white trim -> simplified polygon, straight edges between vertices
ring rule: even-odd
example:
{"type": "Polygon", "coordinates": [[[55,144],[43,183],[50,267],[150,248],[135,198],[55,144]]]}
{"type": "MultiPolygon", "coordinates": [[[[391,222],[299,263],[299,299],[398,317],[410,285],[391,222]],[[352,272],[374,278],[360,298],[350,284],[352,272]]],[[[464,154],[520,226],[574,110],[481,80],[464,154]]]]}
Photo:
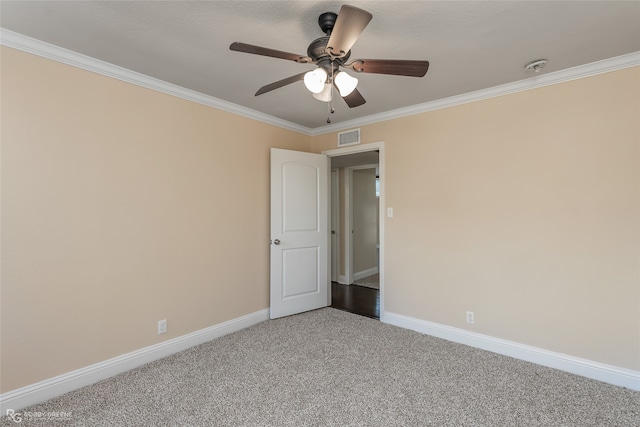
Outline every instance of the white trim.
{"type": "Polygon", "coordinates": [[[172,84],[35,39],[0,27],[0,44],[69,65],[191,101],[310,136],[315,136],[422,113],[492,98],[614,71],[640,65],[640,51],[542,75],[502,85],[441,99],[316,128],[310,128],[290,122],[226,101],[172,84]]]}
{"type": "Polygon", "coordinates": [[[640,51],[587,64],[549,73],[518,81],[428,102],[363,117],[320,127],[311,130],[310,135],[314,136],[356,127],[361,127],[371,124],[427,112],[451,107],[547,86],[615,71],[640,65],[640,51]]]}
{"type": "Polygon", "coordinates": [[[381,312],[381,321],[393,325],[425,334],[489,351],[560,370],[611,384],[628,388],[633,390],[640,391],[640,372],[597,362],[547,350],[456,328],[385,311],[384,316],[381,312]]]}
{"type": "Polygon", "coordinates": [[[0,414],[5,414],[7,409],[18,410],[59,396],[71,391],[127,371],[142,365],[214,339],[249,327],[269,319],[269,309],[264,309],[259,311],[243,316],[166,341],[125,354],[70,372],[30,385],[0,395],[0,414]]]}
{"type": "Polygon", "coordinates": [[[354,281],[373,275],[378,273],[379,271],[378,267],[374,267],[369,269],[354,273],[353,276],[354,281]]]}
{"type": "Polygon", "coordinates": [[[350,285],[349,284],[345,275],[338,275],[337,281],[339,284],[348,285],[350,285]]]}
{"type": "Polygon", "coordinates": [[[286,129],[308,135],[311,129],[230,102],[176,85],[78,53],[4,29],[0,27],[0,44],[65,64],[109,77],[156,91],[252,119],[286,129]]]}

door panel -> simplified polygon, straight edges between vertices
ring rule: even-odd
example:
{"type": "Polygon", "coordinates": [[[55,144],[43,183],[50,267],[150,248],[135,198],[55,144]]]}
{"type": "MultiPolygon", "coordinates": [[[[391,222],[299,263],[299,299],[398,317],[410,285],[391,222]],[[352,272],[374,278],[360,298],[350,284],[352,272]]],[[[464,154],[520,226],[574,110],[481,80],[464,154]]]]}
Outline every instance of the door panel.
{"type": "Polygon", "coordinates": [[[283,271],[288,272],[283,278],[283,291],[282,298],[285,299],[311,293],[318,292],[319,285],[317,280],[319,267],[319,252],[317,247],[305,248],[283,250],[283,271]]]}
{"type": "Polygon", "coordinates": [[[319,199],[319,175],[320,171],[312,165],[289,162],[281,165],[283,194],[283,214],[282,231],[287,232],[309,231],[312,232],[319,229],[318,219],[319,199]]]}
{"type": "Polygon", "coordinates": [[[328,161],[325,155],[277,149],[271,149],[271,283],[270,302],[272,319],[328,306],[328,251],[329,245],[328,222],[328,161]]]}

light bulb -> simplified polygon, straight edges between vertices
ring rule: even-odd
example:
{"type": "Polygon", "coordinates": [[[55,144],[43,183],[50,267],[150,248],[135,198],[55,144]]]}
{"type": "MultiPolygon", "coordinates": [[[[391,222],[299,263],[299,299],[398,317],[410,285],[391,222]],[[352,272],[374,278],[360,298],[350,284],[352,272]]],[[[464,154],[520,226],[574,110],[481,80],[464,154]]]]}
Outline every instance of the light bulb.
{"type": "Polygon", "coordinates": [[[344,97],[350,94],[356,87],[358,83],[358,79],[349,75],[345,72],[339,72],[335,77],[335,83],[339,91],[341,96],[344,97]]]}
{"type": "Polygon", "coordinates": [[[323,91],[327,77],[327,73],[324,69],[319,67],[314,70],[307,72],[304,77],[304,83],[308,90],[314,93],[319,93],[323,91]]]}
{"type": "Polygon", "coordinates": [[[331,101],[332,97],[332,88],[330,83],[325,83],[322,91],[318,93],[313,93],[313,97],[319,100],[324,102],[328,102],[331,101]]]}

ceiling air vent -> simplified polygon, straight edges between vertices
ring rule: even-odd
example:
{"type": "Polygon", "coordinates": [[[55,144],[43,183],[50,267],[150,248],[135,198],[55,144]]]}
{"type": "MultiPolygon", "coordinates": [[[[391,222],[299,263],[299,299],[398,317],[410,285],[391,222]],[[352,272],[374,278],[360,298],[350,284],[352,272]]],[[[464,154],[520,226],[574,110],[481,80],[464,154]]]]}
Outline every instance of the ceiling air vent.
{"type": "Polygon", "coordinates": [[[341,147],[351,145],[360,144],[360,128],[338,133],[338,147],[341,147]]]}

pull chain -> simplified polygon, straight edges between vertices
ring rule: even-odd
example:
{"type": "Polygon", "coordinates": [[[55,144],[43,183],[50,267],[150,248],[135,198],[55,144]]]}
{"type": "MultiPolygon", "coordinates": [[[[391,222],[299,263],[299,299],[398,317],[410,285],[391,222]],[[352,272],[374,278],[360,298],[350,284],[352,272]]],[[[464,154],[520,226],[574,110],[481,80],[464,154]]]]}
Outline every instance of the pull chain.
{"type": "Polygon", "coordinates": [[[335,108],[332,108],[332,104],[334,92],[334,84],[333,86],[334,78],[334,70],[333,63],[331,63],[331,83],[330,81],[331,87],[331,95],[329,100],[327,104],[328,106],[328,112],[327,123],[330,125],[331,121],[329,116],[335,112],[335,108]]]}

